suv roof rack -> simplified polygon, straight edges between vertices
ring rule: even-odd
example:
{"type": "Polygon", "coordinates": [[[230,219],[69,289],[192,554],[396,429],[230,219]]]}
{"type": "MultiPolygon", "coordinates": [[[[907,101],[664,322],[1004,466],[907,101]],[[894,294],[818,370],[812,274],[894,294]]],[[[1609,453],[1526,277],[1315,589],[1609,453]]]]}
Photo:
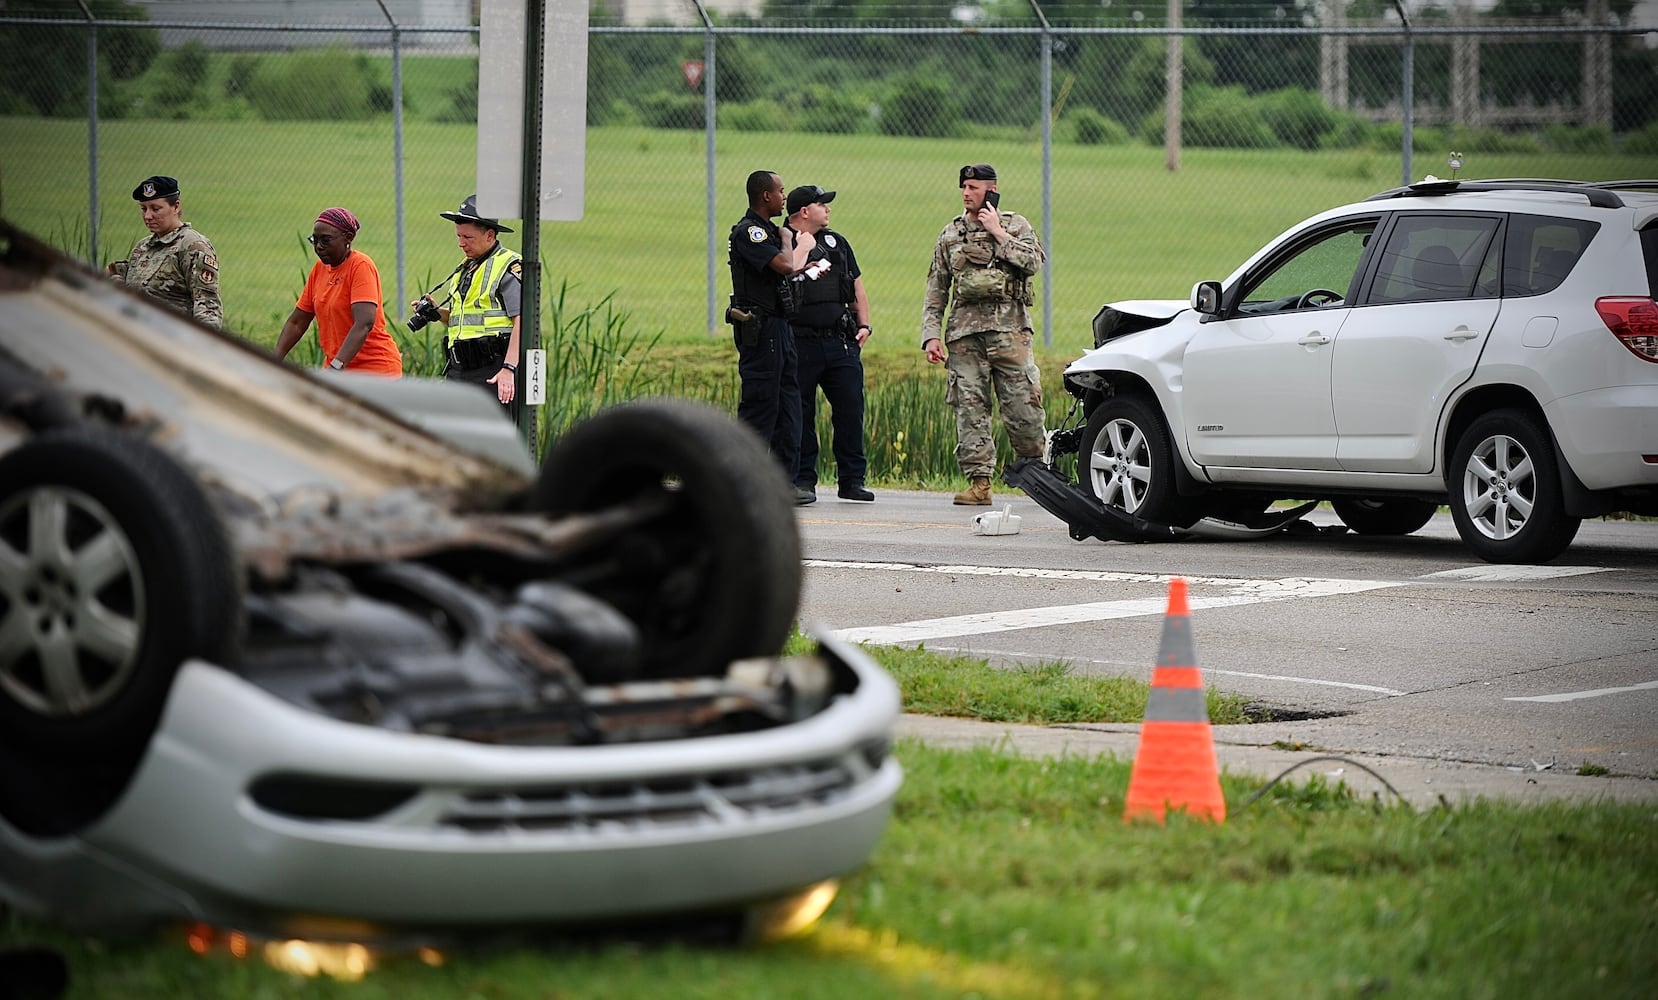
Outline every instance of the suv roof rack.
{"type": "Polygon", "coordinates": [[[1626,181],[1588,182],[1573,180],[1530,178],[1510,178],[1474,181],[1434,179],[1388,190],[1369,197],[1366,202],[1408,197],[1435,197],[1457,192],[1492,191],[1537,191],[1578,194],[1584,196],[1591,206],[1613,209],[1624,207],[1624,202],[1612,189],[1658,188],[1658,181],[1626,181]]]}

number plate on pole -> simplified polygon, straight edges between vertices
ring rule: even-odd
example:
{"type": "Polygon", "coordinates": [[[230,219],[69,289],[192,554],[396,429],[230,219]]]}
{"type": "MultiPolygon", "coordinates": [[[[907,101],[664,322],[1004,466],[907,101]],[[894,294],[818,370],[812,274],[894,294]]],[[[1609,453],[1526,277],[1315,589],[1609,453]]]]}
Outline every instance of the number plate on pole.
{"type": "Polygon", "coordinates": [[[526,365],[525,384],[526,404],[533,406],[543,405],[545,394],[545,351],[540,349],[526,350],[526,365]]]}

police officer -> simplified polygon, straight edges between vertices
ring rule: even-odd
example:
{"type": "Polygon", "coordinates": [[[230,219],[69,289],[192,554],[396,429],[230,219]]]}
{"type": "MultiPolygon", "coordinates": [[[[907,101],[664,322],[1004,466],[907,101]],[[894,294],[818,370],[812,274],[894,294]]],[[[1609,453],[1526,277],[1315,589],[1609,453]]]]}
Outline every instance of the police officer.
{"type": "Polygon", "coordinates": [[[522,295],[522,257],[498,242],[498,234],[514,232],[495,219],[481,217],[477,211],[475,194],[467,197],[456,212],[441,212],[439,216],[454,223],[457,242],[466,259],[445,284],[446,297],[440,306],[427,295],[411,304],[417,309],[436,307],[439,320],[447,325],[445,379],[480,385],[501,403],[510,419],[517,419],[517,370],[520,353],[522,295]]]}
{"type": "Polygon", "coordinates": [[[1046,443],[1040,377],[1032,352],[1033,332],[1028,310],[1033,301],[1031,282],[1046,261],[1044,251],[1030,222],[1018,213],[1000,213],[996,171],[988,164],[963,165],[958,176],[964,211],[944,227],[936,243],[926,287],[921,345],[930,363],[948,362],[947,400],[955,411],[958,435],[957,460],[970,486],[953,497],[954,504],[990,505],[995,453],[990,422],[993,391],[1011,447],[1019,458],[1041,457],[1046,443]]]}
{"type": "Polygon", "coordinates": [[[180,189],[176,178],[157,174],[142,180],[132,192],[150,235],[138,241],[126,260],[109,263],[108,273],[131,288],[137,289],[214,328],[223,327],[222,305],[219,292],[219,263],[212,243],[181,217],[180,189]]]}
{"type": "MultiPolygon", "coordinates": [[[[816,239],[809,234],[798,235],[771,222],[785,207],[783,182],[777,172],[762,170],[750,173],[746,185],[749,208],[731,231],[727,250],[734,288],[726,319],[733,327],[742,390],[737,415],[766,441],[791,481],[796,473],[800,451],[801,407],[795,342],[786,315],[793,306],[789,277],[803,272],[816,239]]],[[[797,503],[810,503],[815,497],[797,490],[797,503]]]]}
{"type": "Polygon", "coordinates": [[[795,481],[798,496],[809,495],[815,500],[819,446],[815,422],[817,390],[820,386],[830,406],[839,498],[869,502],[875,495],[864,486],[867,464],[863,440],[864,387],[861,348],[870,335],[869,305],[851,242],[827,226],[835,192],[813,185],[794,188],[787,197],[788,229],[815,236],[816,246],[809,252],[806,270],[797,280],[797,314],[789,320],[796,339],[802,411],[800,456],[795,481]]]}

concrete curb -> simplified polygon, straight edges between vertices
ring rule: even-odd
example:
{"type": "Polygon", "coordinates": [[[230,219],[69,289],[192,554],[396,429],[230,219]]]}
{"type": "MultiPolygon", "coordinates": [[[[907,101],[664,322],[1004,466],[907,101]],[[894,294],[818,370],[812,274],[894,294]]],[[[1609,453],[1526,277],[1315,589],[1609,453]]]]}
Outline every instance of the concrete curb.
{"type": "MultiPolygon", "coordinates": [[[[1608,801],[1658,802],[1658,781],[1637,778],[1581,776],[1567,772],[1514,770],[1503,766],[1446,760],[1352,753],[1316,748],[1285,750],[1244,740],[1246,726],[1214,726],[1218,762],[1225,774],[1257,777],[1262,784],[1298,763],[1322,756],[1338,755],[1376,771],[1412,805],[1422,809],[1446,802],[1458,804],[1482,798],[1525,803],[1608,801]]],[[[943,748],[997,747],[1025,756],[1112,756],[1131,761],[1138,741],[1139,725],[1087,724],[1040,726],[907,714],[900,719],[895,735],[943,748]]],[[[1318,761],[1296,770],[1287,780],[1297,782],[1319,773],[1332,782],[1342,780],[1361,797],[1378,794],[1384,802],[1392,798],[1385,786],[1360,768],[1333,761],[1318,761]]]]}

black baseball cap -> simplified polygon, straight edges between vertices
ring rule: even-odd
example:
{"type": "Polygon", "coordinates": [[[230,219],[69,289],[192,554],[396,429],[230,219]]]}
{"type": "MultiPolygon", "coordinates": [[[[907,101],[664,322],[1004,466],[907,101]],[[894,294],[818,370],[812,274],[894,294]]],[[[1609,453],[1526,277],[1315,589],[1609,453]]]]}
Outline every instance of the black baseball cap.
{"type": "Polygon", "coordinates": [[[983,163],[966,165],[960,168],[958,183],[958,187],[964,187],[967,180],[972,179],[986,181],[997,181],[997,173],[993,166],[983,163]]]}
{"type": "Polygon", "coordinates": [[[173,177],[161,175],[152,175],[139,183],[132,192],[132,196],[135,201],[142,202],[162,198],[176,197],[180,194],[180,190],[177,180],[173,177]]]}
{"type": "Polygon", "coordinates": [[[809,205],[815,203],[829,203],[835,198],[836,192],[832,191],[826,191],[818,185],[808,185],[798,187],[789,192],[786,202],[786,209],[788,214],[792,215],[809,205]]]}

